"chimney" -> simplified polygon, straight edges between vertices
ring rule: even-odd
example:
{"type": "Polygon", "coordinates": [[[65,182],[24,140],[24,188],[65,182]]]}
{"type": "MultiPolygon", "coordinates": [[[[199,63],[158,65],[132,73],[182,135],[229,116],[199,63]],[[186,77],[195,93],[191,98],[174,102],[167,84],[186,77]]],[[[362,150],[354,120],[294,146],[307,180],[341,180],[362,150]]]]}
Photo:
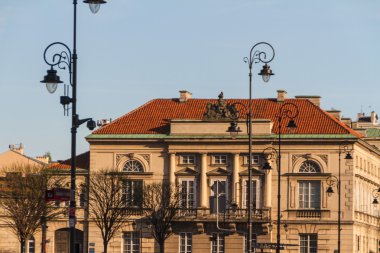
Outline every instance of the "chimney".
{"type": "Polygon", "coordinates": [[[330,113],[330,114],[339,120],[343,119],[342,118],[341,113],[341,111],[333,109],[325,111],[329,113],[330,113]]]}
{"type": "Polygon", "coordinates": [[[18,144],[13,144],[9,145],[9,149],[12,151],[16,152],[22,155],[24,154],[24,146],[21,142],[20,144],[16,145],[18,144]]]}
{"type": "Polygon", "coordinates": [[[51,161],[50,160],[49,156],[43,155],[45,156],[37,156],[36,159],[37,160],[46,164],[47,164],[51,161]]]}
{"type": "Polygon", "coordinates": [[[372,111],[371,114],[371,123],[373,124],[377,124],[378,117],[376,113],[377,112],[372,111]]]}
{"type": "Polygon", "coordinates": [[[180,90],[182,91],[178,91],[180,92],[180,96],[179,101],[181,103],[185,103],[190,99],[192,98],[192,93],[189,92],[185,90],[180,90]]]}
{"type": "Polygon", "coordinates": [[[284,90],[277,90],[277,103],[283,103],[286,98],[286,96],[287,92],[284,90]]]}
{"type": "Polygon", "coordinates": [[[313,103],[315,105],[319,107],[320,107],[321,96],[316,96],[302,95],[298,95],[300,96],[295,96],[296,99],[306,99],[313,103]]]}

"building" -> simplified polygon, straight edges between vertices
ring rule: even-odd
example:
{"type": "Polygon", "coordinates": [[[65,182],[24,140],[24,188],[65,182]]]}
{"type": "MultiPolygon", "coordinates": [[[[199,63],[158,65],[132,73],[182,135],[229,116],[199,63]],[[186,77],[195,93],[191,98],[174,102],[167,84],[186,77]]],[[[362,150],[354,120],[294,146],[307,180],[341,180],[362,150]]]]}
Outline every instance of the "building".
{"type": "MultiPolygon", "coordinates": [[[[278,228],[285,252],[293,253],[334,252],[338,246],[338,216],[339,204],[337,181],[340,170],[341,238],[341,252],[365,253],[378,251],[380,244],[378,209],[372,203],[380,186],[380,151],[363,130],[355,130],[335,111],[326,112],[320,106],[321,98],[317,96],[299,96],[287,99],[285,91],[278,91],[276,98],[254,99],[252,108],[253,114],[253,147],[252,152],[253,206],[252,221],[256,252],[273,252],[278,228]],[[291,133],[286,127],[290,119],[281,116],[281,132],[279,132],[279,111],[290,104],[295,105],[299,113],[294,119],[298,129],[291,133]],[[277,204],[278,170],[281,166],[280,209],[277,204]],[[281,215],[281,227],[277,227],[278,209],[281,215]],[[335,192],[331,195],[327,194],[330,185],[335,192]],[[345,159],[348,153],[353,159],[345,159]],[[263,169],[271,165],[271,170],[263,169]],[[281,161],[278,153],[281,149],[281,161]]],[[[165,241],[165,252],[193,253],[214,252],[220,253],[245,252],[246,243],[248,158],[247,109],[250,102],[246,99],[225,99],[222,94],[216,99],[195,99],[188,91],[181,91],[179,98],[152,100],[121,117],[102,126],[86,138],[90,145],[90,151],[83,156],[83,166],[93,172],[106,168],[114,168],[127,178],[125,193],[133,198],[142,188],[143,184],[166,181],[181,188],[181,207],[172,226],[173,234],[165,241]],[[234,137],[226,131],[235,120],[241,131],[234,137]]],[[[123,226],[110,242],[107,253],[158,252],[158,247],[150,233],[150,224],[142,223],[141,217],[137,214],[128,218],[123,226]]],[[[100,232],[90,216],[87,230],[84,207],[78,211],[77,231],[79,247],[91,253],[103,251],[100,232]]],[[[67,253],[68,221],[67,216],[62,219],[48,222],[47,241],[47,253],[67,253]]],[[[69,160],[57,165],[57,169],[69,169],[69,160]]],[[[40,251],[40,233],[35,238],[35,250],[40,251]]],[[[18,252],[4,246],[0,252],[18,252]]]]}
{"type": "MultiPolygon", "coordinates": [[[[222,95],[217,99],[194,99],[188,91],[181,91],[178,99],[155,99],[93,132],[87,139],[90,144],[90,163],[91,171],[107,168],[116,168],[127,175],[132,184],[166,180],[187,190],[182,203],[187,212],[180,214],[173,226],[173,235],[165,242],[166,252],[244,252],[246,229],[246,192],[248,165],[248,145],[246,121],[248,99],[224,99],[222,95]],[[242,132],[235,138],[231,138],[227,130],[232,120],[232,104],[241,116],[237,121],[242,132]],[[218,200],[224,204],[218,217],[219,227],[232,231],[227,232],[217,228],[217,211],[214,185],[220,181],[220,191],[224,193],[218,200]],[[237,203],[237,210],[232,210],[231,203],[237,203]]],[[[286,98],[286,91],[278,91],[277,97],[270,99],[254,99],[253,110],[253,219],[256,245],[268,245],[276,242],[277,225],[277,173],[276,159],[265,151],[269,147],[279,150],[279,127],[278,114],[282,105],[289,103],[296,105],[299,111],[298,116],[294,119],[298,127],[295,133],[286,132],[286,125],[289,119],[282,120],[281,147],[281,243],[294,246],[285,246],[284,252],[332,252],[337,249],[338,194],[335,182],[335,193],[330,198],[326,193],[332,176],[337,177],[340,168],[341,202],[341,252],[377,252],[379,244],[378,210],[371,204],[380,185],[379,174],[380,151],[365,140],[365,136],[349,127],[336,117],[320,108],[320,96],[298,96],[294,98],[286,98]],[[273,169],[269,172],[261,169],[267,161],[273,169]],[[353,158],[349,161],[344,159],[348,151],[353,158]]],[[[133,252],[126,250],[134,245],[143,252],[154,252],[155,245],[146,228],[142,233],[132,227],[132,219],[111,242],[110,252],[133,252]]],[[[88,240],[96,251],[100,251],[99,234],[93,226],[88,240]]],[[[260,252],[272,252],[269,248],[260,252]]]]}

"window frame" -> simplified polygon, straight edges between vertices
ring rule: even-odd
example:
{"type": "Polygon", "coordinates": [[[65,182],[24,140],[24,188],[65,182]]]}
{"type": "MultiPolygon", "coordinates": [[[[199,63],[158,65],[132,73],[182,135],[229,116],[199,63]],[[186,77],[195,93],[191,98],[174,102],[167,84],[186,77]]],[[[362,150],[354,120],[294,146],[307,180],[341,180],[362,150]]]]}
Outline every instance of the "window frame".
{"type": "Polygon", "coordinates": [[[144,164],[140,161],[136,159],[129,159],[123,164],[122,171],[128,173],[143,173],[145,169],[144,166],[144,164]],[[131,165],[126,168],[128,164],[132,164],[131,165]],[[138,167],[137,169],[135,168],[138,167]]]}
{"type": "Polygon", "coordinates": [[[212,155],[212,164],[215,165],[227,165],[228,163],[228,155],[226,154],[216,154],[212,155]]]}
{"type": "MultiPolygon", "coordinates": [[[[132,208],[141,208],[142,206],[143,198],[142,200],[143,196],[144,181],[140,179],[122,179],[122,192],[121,196],[126,206],[128,206],[132,208]],[[141,200],[136,199],[135,192],[135,185],[138,181],[139,185],[141,182],[141,200]],[[127,183],[131,183],[131,186],[128,188],[132,190],[132,192],[130,195],[127,191],[127,183]],[[129,201],[128,196],[132,196],[132,200],[130,200],[129,201]],[[138,203],[135,205],[136,202],[140,202],[138,203]]],[[[138,187],[137,185],[136,188],[138,187]]]]}
{"type": "MultiPolygon", "coordinates": [[[[256,200],[254,204],[255,205],[254,209],[260,209],[261,207],[261,183],[259,179],[255,178],[253,178],[252,181],[253,189],[253,193],[256,198],[256,200]]],[[[242,178],[241,183],[242,181],[243,187],[242,185],[241,190],[242,208],[249,208],[247,207],[248,189],[248,178],[242,178]]]]}
{"type": "Polygon", "coordinates": [[[299,180],[298,183],[298,208],[300,209],[321,210],[321,191],[322,189],[321,184],[321,180],[299,180]],[[318,195],[313,195],[311,191],[312,191],[314,186],[319,186],[318,187],[318,195]],[[315,200],[315,196],[318,196],[318,201],[313,201],[314,198],[315,200]],[[301,187],[301,184],[307,184],[307,187],[301,187]],[[307,198],[306,202],[305,200],[305,195],[307,198]],[[307,193],[305,193],[305,188],[307,191],[307,193]],[[313,203],[315,203],[315,206],[313,206],[313,203]]]}
{"type": "Polygon", "coordinates": [[[196,191],[197,187],[195,178],[181,178],[178,180],[181,188],[180,199],[180,204],[181,208],[192,208],[190,209],[196,208],[197,202],[197,196],[196,191]],[[182,192],[183,182],[186,182],[186,206],[183,206],[183,194],[182,192]],[[189,197],[190,197],[189,191],[190,187],[189,182],[193,182],[193,187],[192,185],[193,194],[192,192],[193,198],[192,203],[193,201],[193,206],[191,206],[190,207],[189,202],[191,202],[189,197]]]}
{"type": "Polygon", "coordinates": [[[225,251],[225,235],[222,233],[213,232],[212,234],[211,232],[211,253],[224,253],[225,251]],[[216,251],[214,250],[216,247],[216,251]]]}
{"type": "Polygon", "coordinates": [[[196,159],[194,154],[181,154],[180,157],[180,164],[183,165],[195,165],[196,163],[196,159]]]}
{"type": "Polygon", "coordinates": [[[301,233],[303,234],[299,234],[299,246],[300,244],[299,252],[302,253],[317,253],[318,251],[318,234],[314,233],[301,233]],[[314,246],[310,244],[315,241],[315,251],[310,251],[312,250],[312,246],[314,246]],[[306,242],[307,243],[306,248],[302,244],[302,242],[306,242]],[[306,240],[302,240],[302,237],[306,237],[306,240]],[[316,238],[312,240],[311,236],[315,237],[316,238]],[[307,249],[306,250],[306,251],[303,250],[307,249]]]}
{"type": "Polygon", "coordinates": [[[192,253],[192,237],[193,233],[191,232],[180,232],[179,235],[179,253],[192,253]],[[184,239],[185,245],[182,244],[183,242],[184,239]],[[184,250],[182,250],[182,246],[184,246],[184,250]],[[189,248],[190,246],[190,250],[189,248]],[[183,236],[185,237],[182,237],[183,236]]]}
{"type": "Polygon", "coordinates": [[[122,242],[123,246],[122,251],[124,253],[141,253],[142,248],[141,247],[141,232],[137,231],[126,231],[128,232],[123,232],[122,236],[123,238],[122,242]],[[138,246],[138,250],[137,251],[133,249],[133,245],[134,246],[136,245],[138,246]],[[130,250],[128,250],[128,249],[128,244],[130,248],[130,250]],[[127,235],[131,235],[128,237],[127,239],[127,235]],[[134,242],[138,242],[137,244],[134,242]],[[137,234],[137,239],[136,237],[137,234]],[[128,239],[130,240],[127,240],[128,239]]]}

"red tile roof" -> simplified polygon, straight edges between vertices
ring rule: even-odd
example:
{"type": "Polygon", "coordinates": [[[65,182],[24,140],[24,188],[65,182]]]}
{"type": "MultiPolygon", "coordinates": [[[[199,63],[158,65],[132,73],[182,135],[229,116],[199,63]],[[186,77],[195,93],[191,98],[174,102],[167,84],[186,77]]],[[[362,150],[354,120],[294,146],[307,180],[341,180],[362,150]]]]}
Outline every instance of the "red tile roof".
{"type": "MultiPolygon", "coordinates": [[[[89,169],[89,165],[90,153],[88,150],[87,152],[77,155],[76,160],[76,167],[82,169],[89,169]]],[[[70,170],[71,168],[71,158],[63,161],[59,161],[55,163],[50,164],[48,167],[49,169],[66,170],[70,170]]]]}
{"type": "MultiPolygon", "coordinates": [[[[218,104],[218,99],[190,99],[184,103],[180,103],[178,99],[154,99],[134,110],[119,118],[107,125],[100,128],[93,132],[93,134],[169,134],[170,128],[169,120],[173,119],[190,119],[199,120],[203,119],[207,103],[218,104]]],[[[285,102],[295,104],[299,110],[299,115],[294,119],[297,126],[296,134],[352,134],[358,137],[362,136],[328,113],[324,111],[306,99],[286,99],[285,102]]],[[[281,107],[281,103],[277,103],[276,99],[254,99],[252,109],[253,119],[269,119],[274,122],[273,133],[277,133],[278,127],[277,115],[281,107]]],[[[228,103],[243,103],[248,109],[249,99],[224,99],[228,103]]],[[[243,106],[237,105],[236,106],[240,113],[241,118],[246,118],[246,111],[243,106]]],[[[282,124],[283,133],[286,133],[286,126],[289,120],[284,118],[282,124]]]]}

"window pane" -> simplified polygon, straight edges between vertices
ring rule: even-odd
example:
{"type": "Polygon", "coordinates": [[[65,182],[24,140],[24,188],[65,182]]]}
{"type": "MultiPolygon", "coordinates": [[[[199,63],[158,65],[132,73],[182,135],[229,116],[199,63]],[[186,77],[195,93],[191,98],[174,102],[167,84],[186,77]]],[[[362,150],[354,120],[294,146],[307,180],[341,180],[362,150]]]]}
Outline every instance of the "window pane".
{"type": "Polygon", "coordinates": [[[180,235],[180,253],[191,253],[192,251],[192,233],[186,232],[187,233],[181,232],[180,235]]]}
{"type": "Polygon", "coordinates": [[[320,181],[300,181],[299,184],[299,208],[301,208],[320,209],[320,181]]]}
{"type": "Polygon", "coordinates": [[[124,235],[124,242],[123,253],[139,253],[140,251],[140,234],[137,232],[125,232],[124,235]]]}

